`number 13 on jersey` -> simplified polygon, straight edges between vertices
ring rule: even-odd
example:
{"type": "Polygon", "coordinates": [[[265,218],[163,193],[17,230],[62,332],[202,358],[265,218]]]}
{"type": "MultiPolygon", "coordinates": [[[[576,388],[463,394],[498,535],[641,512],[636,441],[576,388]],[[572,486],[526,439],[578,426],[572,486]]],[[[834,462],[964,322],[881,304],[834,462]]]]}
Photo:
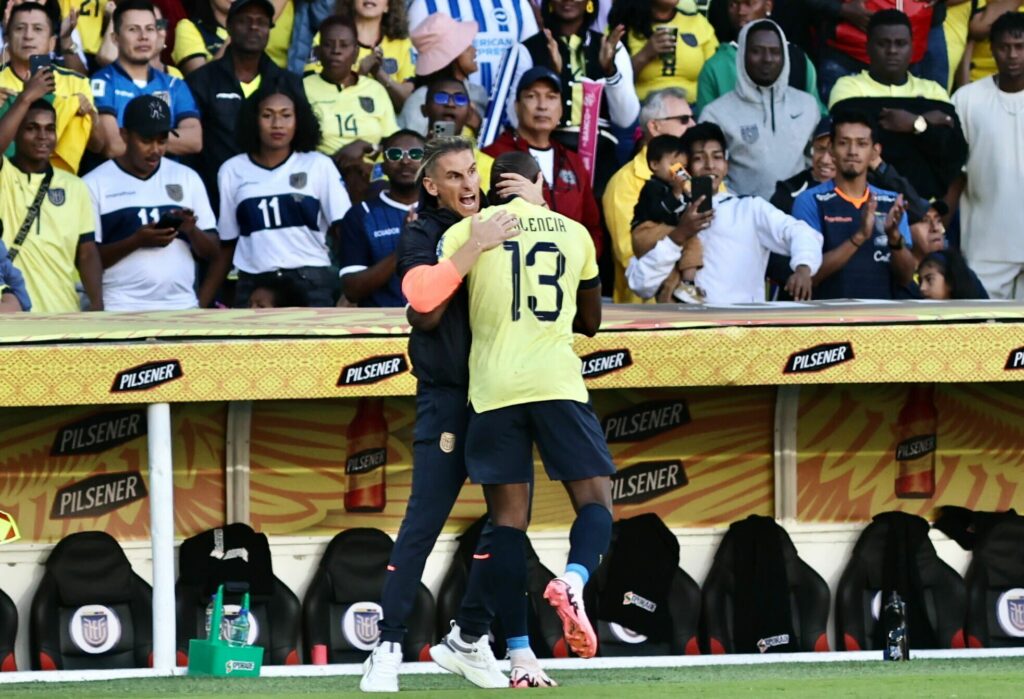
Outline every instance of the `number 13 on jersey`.
{"type": "Polygon", "coordinates": [[[511,317],[514,322],[521,319],[522,286],[526,286],[528,291],[538,292],[545,286],[553,288],[554,292],[553,308],[540,308],[540,302],[537,296],[532,293],[527,293],[527,306],[539,322],[552,322],[558,319],[563,306],[564,292],[559,282],[565,271],[566,259],[555,243],[544,241],[534,243],[525,256],[525,267],[522,263],[521,247],[519,241],[505,241],[502,248],[510,253],[511,263],[511,277],[513,296],[511,307],[511,317]],[[552,260],[554,269],[552,274],[543,274],[534,267],[541,266],[550,268],[552,260]]]}

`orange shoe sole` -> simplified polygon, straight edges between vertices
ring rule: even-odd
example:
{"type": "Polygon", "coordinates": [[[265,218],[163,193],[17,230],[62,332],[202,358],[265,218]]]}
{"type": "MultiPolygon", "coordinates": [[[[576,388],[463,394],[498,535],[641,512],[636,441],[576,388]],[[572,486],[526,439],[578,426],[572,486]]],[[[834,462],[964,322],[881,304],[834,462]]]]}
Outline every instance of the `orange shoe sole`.
{"type": "Polygon", "coordinates": [[[553,579],[547,586],[543,596],[555,610],[562,622],[564,639],[575,654],[583,658],[590,658],[596,656],[597,646],[597,638],[592,626],[585,614],[581,614],[570,599],[569,588],[563,580],[553,579]]]}

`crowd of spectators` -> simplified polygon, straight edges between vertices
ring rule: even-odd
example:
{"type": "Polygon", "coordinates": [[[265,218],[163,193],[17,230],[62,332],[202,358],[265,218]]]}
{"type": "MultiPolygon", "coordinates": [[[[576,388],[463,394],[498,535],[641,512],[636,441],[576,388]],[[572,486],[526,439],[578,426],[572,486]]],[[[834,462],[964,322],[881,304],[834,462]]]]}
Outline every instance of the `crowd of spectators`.
{"type": "MultiPolygon", "coordinates": [[[[1024,179],[1024,4],[1019,0],[914,2],[885,0],[670,0],[164,0],[8,0],[0,3],[0,312],[147,311],[222,306],[405,306],[395,260],[397,244],[427,193],[418,176],[429,139],[464,135],[478,143],[473,166],[452,175],[452,191],[488,185],[493,158],[510,151],[529,153],[540,166],[538,182],[503,180],[502,193],[525,192],[588,228],[601,263],[604,295],[616,303],[731,304],[796,299],[1024,299],[1024,241],[1018,183],[1024,179]]],[[[467,210],[485,205],[486,192],[461,196],[467,210]]]]}

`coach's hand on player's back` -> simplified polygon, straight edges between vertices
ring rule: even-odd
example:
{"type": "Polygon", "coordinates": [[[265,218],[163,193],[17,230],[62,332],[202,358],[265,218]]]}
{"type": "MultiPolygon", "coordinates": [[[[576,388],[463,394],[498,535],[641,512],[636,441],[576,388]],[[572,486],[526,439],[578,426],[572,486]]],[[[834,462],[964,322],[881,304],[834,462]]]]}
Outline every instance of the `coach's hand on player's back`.
{"type": "Polygon", "coordinates": [[[481,220],[480,214],[474,215],[471,222],[471,229],[470,240],[479,251],[487,251],[500,245],[505,241],[519,234],[517,217],[506,211],[500,211],[485,220],[481,220]]]}

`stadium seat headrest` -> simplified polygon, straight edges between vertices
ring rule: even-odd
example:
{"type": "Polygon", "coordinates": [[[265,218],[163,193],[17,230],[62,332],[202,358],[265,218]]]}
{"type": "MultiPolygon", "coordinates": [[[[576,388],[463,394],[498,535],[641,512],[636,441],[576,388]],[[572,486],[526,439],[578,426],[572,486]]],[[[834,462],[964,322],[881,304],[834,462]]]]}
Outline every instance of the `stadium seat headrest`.
{"type": "Polygon", "coordinates": [[[376,599],[379,595],[387,565],[391,554],[393,543],[390,537],[379,529],[357,528],[344,531],[335,536],[329,544],[320,563],[330,580],[336,602],[349,602],[364,599],[376,599]]]}
{"type": "Polygon", "coordinates": [[[131,600],[133,572],[130,563],[116,540],[106,532],[91,531],[68,535],[56,545],[44,565],[56,582],[59,597],[62,604],[71,607],[89,604],[126,602],[131,600]]]}

